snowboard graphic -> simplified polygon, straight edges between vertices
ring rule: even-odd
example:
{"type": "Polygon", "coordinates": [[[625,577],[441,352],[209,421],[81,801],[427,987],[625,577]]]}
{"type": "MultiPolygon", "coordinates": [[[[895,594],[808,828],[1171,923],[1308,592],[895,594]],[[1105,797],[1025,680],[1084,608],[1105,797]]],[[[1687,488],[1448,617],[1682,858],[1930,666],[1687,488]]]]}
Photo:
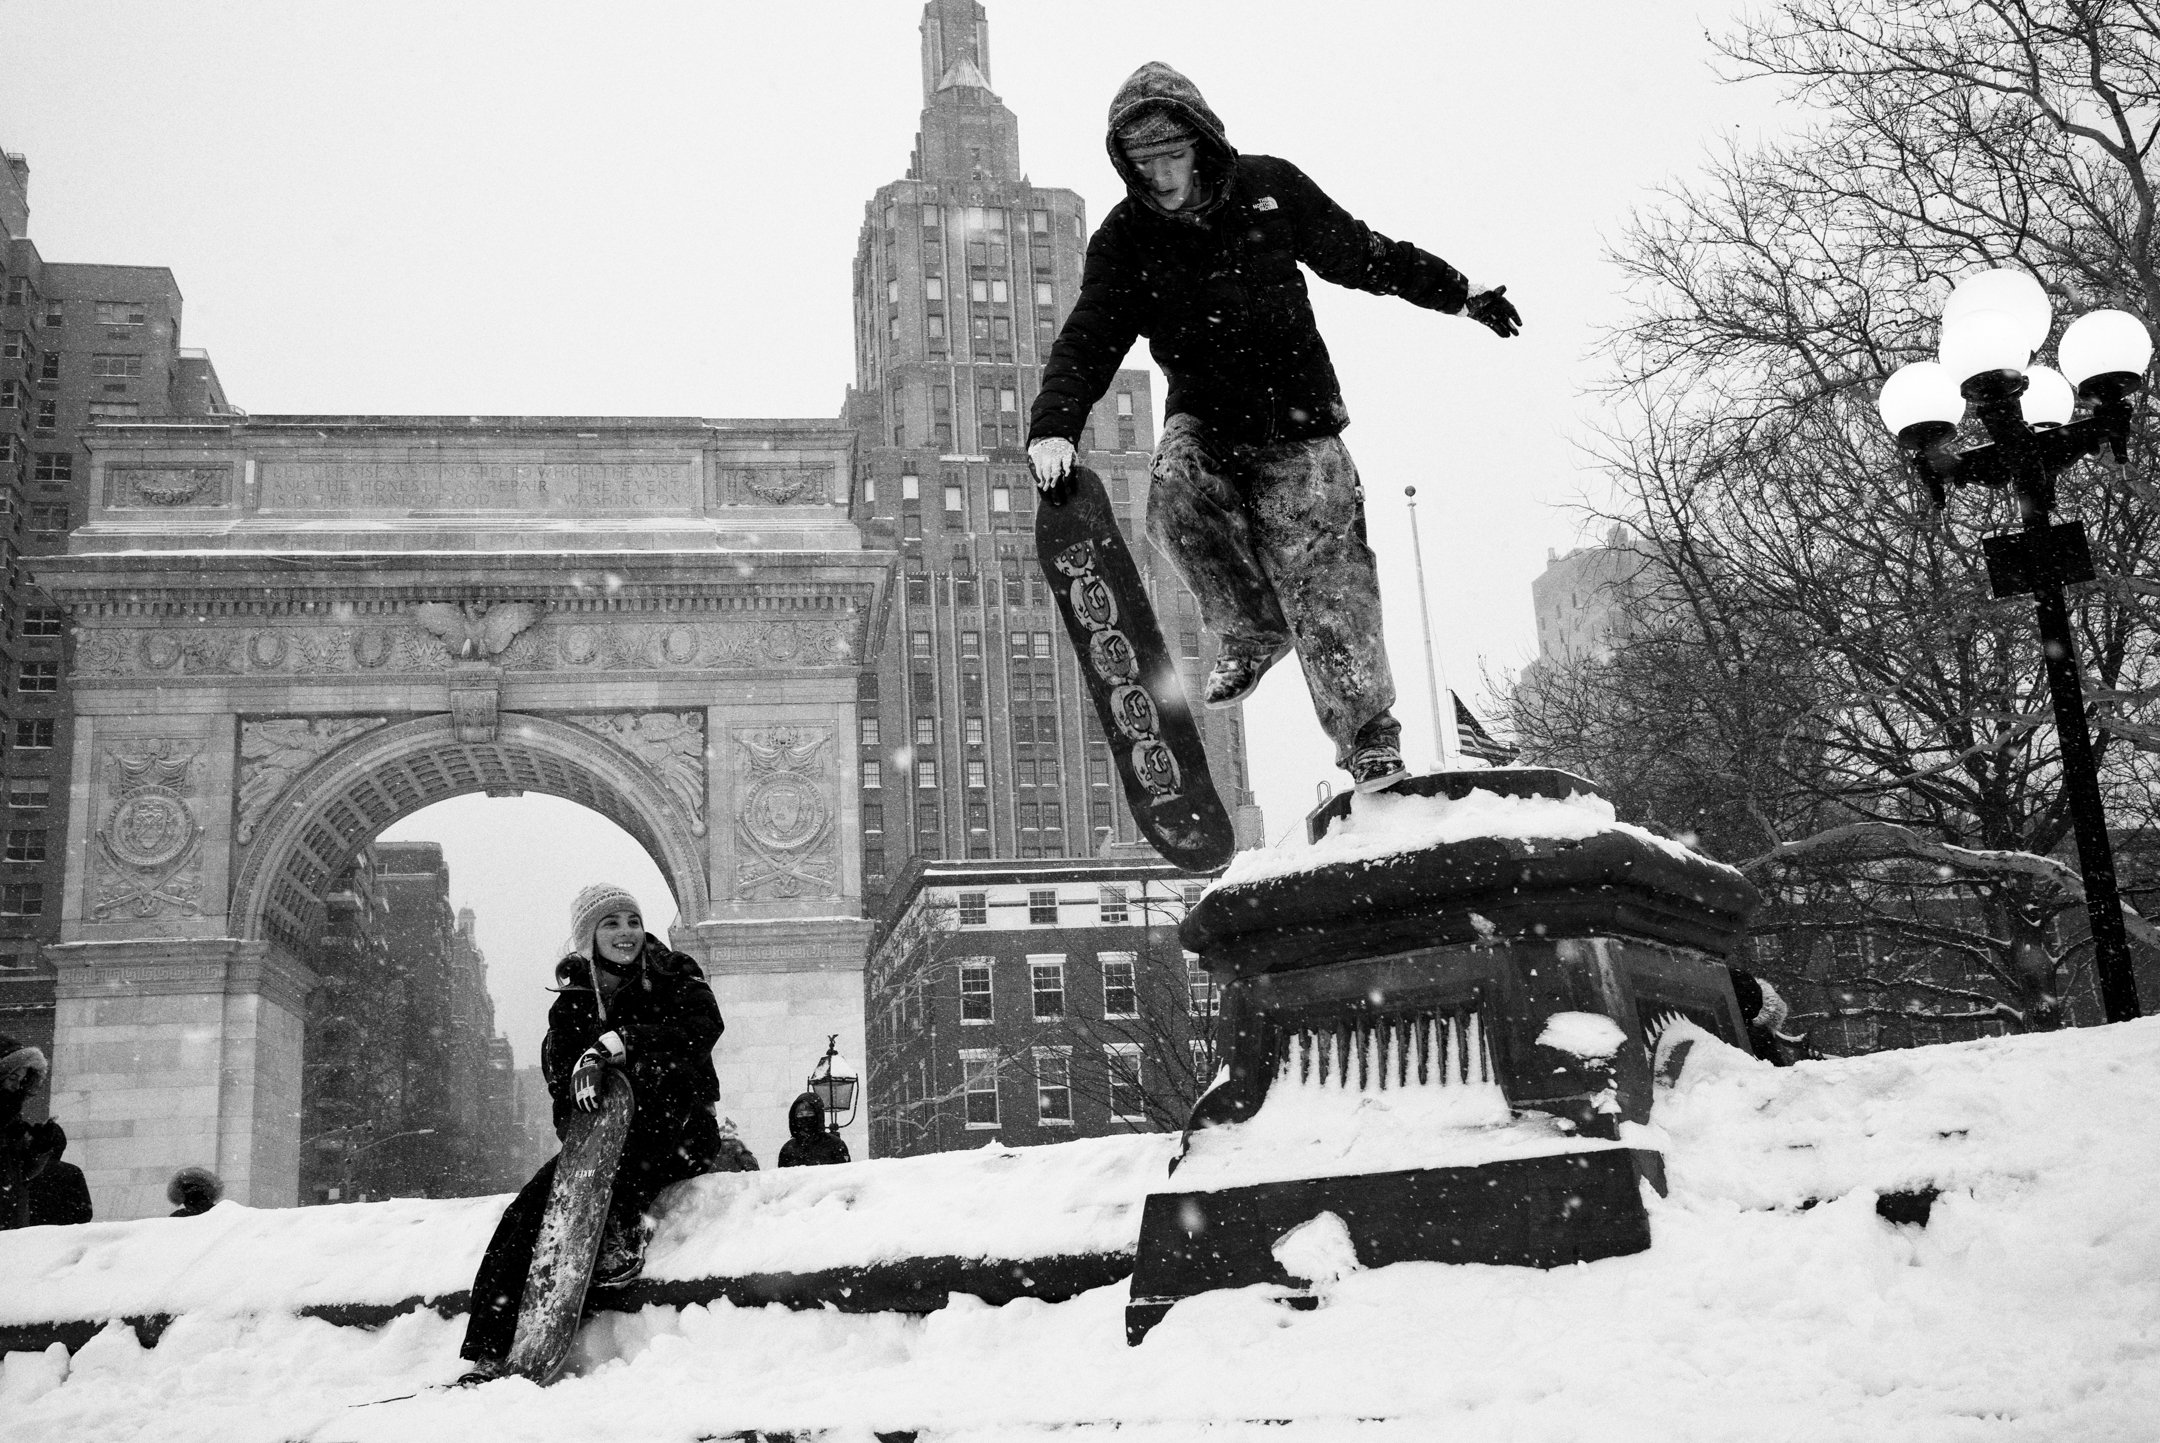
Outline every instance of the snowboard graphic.
{"type": "Polygon", "coordinates": [[[610,1067],[604,1074],[601,1106],[593,1112],[575,1112],[567,1127],[529,1272],[505,1371],[545,1385],[555,1379],[567,1362],[597,1258],[617,1170],[635,1111],[633,1088],[624,1073],[610,1067]]]}
{"type": "Polygon", "coordinates": [[[1210,871],[1226,865],[1236,850],[1233,826],[1212,784],[1200,732],[1102,482],[1092,470],[1077,465],[1063,482],[1042,496],[1035,521],[1036,547],[1117,766],[1129,806],[1142,831],[1165,859],[1188,871],[1210,871]]]}

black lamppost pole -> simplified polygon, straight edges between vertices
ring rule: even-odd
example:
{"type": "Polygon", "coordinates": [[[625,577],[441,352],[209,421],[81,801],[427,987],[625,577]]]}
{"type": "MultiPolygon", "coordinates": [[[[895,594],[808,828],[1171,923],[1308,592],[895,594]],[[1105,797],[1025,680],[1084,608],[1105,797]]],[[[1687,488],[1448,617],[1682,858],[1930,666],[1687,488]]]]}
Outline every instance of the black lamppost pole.
{"type": "Polygon", "coordinates": [[[2048,302],[2036,280],[2020,271],[1984,271],[1959,284],[1944,313],[1939,361],[1902,367],[1883,387],[1881,413],[1940,510],[1946,503],[1945,486],[1974,484],[2009,489],[2018,502],[2023,529],[1983,539],[1991,588],[1997,598],[2032,593],[2059,742],[2062,782],[2076,837],[2104,1016],[2109,1023],[2136,1019],[2140,1008],[2084,701],[2082,676],[2062,587],[2094,579],[2090,547],[2081,522],[2053,523],[2056,477],[2073,463],[2094,454],[2116,467],[2126,463],[2134,397],[2141,388],[2153,345],[2141,322],[2122,311],[2093,311],[2070,325],[2057,349],[2062,371],[2029,365],[2032,351],[2044,341],[2051,323],[2048,302]],[[1969,401],[1991,441],[1959,451],[1949,445],[1969,401]],[[2072,420],[2080,401],[2090,409],[2072,420]]]}

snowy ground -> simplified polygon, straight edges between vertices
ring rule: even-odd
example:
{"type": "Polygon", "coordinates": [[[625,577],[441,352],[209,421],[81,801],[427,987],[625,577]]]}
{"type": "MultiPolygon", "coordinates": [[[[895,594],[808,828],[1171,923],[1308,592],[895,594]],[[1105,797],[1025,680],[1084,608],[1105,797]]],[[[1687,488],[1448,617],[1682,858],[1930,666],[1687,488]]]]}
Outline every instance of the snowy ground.
{"type": "MultiPolygon", "coordinates": [[[[582,1335],[580,1373],[543,1392],[519,1380],[354,1410],[348,1406],[452,1377],[459,1325],[422,1312],[371,1332],[200,1302],[151,1351],[112,1328],[74,1356],[13,1354],[0,1377],[0,1440],[383,1440],[687,1440],[751,1428],[828,1430],[835,1441],[903,1427],[940,1440],[1026,1438],[1089,1422],[1129,1443],[1243,1439],[1682,1440],[2153,1440],[2160,1431],[2160,1099],[2160,1021],[1773,1070],[1704,1042],[1655,1111],[1674,1186],[1651,1206],[1656,1245],[1647,1253],[1554,1272],[1416,1264],[1349,1273],[1315,1312],[1290,1311],[1256,1288],[1182,1302],[1137,1350],[1123,1345],[1121,1286],[1055,1305],[955,1303],[928,1318],[695,1307],[598,1318],[582,1335]],[[1945,1190],[1926,1228],[1892,1226],[1875,1215],[1875,1194],[1924,1184],[1945,1190]]],[[[1077,1234],[1133,1222],[1117,1195],[1129,1174],[1101,1145],[1038,1164],[1095,1200],[1059,1226],[1077,1234]]],[[[483,1208],[446,1204],[433,1264],[400,1261],[389,1242],[345,1265],[414,1277],[462,1261],[483,1208]]],[[[701,1193],[701,1235],[781,1206],[780,1192],[753,1206],[701,1193]]],[[[906,1164],[861,1164],[815,1182],[867,1200],[906,1164]]],[[[31,1257],[0,1239],[0,1307],[13,1314],[31,1257]]],[[[44,1305],[97,1274],[60,1284],[48,1267],[44,1305]]],[[[980,1200],[951,1195],[953,1216],[981,1218],[980,1200]]],[[[428,1228],[412,1225],[400,1246],[426,1255],[428,1228]]]]}

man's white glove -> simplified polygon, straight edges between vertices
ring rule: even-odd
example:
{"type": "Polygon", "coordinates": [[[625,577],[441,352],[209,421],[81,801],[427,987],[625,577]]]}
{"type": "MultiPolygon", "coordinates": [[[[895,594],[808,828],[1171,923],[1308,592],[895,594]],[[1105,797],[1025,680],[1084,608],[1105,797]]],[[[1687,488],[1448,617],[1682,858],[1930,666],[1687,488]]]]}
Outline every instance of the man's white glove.
{"type": "Polygon", "coordinates": [[[1028,450],[1029,465],[1038,490],[1049,491],[1068,476],[1076,460],[1076,451],[1072,442],[1061,437],[1046,437],[1031,444],[1028,450]]]}

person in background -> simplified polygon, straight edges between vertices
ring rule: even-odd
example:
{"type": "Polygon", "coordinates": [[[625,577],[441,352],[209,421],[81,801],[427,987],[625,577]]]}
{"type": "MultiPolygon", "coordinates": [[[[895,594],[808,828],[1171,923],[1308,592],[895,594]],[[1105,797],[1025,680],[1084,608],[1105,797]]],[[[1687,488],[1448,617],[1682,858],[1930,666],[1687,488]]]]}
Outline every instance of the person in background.
{"type": "Polygon", "coordinates": [[[201,1215],[211,1210],[223,1197],[223,1182],[212,1170],[191,1165],[176,1172],[168,1184],[167,1199],[177,1205],[171,1217],[189,1217],[201,1215]]]}
{"type": "MultiPolygon", "coordinates": [[[[592,1286],[609,1287],[629,1282],[641,1273],[649,1226],[642,1215],[658,1194],[671,1184],[712,1170],[721,1143],[714,1108],[720,1094],[712,1053],[725,1027],[716,1000],[696,961],[645,932],[639,902],[621,886],[595,885],[581,891],[571,905],[570,933],[558,969],[540,1065],[554,1102],[554,1125],[560,1137],[576,1113],[600,1108],[607,1069],[622,1069],[634,1085],[635,1115],[621,1157],[592,1286]]],[[[499,1220],[472,1286],[468,1328],[460,1354],[475,1366],[457,1381],[469,1386],[501,1376],[510,1349],[558,1159],[549,1159],[517,1195],[499,1220]]]]}
{"type": "Polygon", "coordinates": [[[778,1161],[779,1167],[810,1166],[849,1163],[851,1155],[843,1139],[825,1127],[825,1108],[813,1092],[805,1091],[791,1103],[788,1117],[790,1140],[782,1146],[778,1161]]]}
{"type": "Polygon", "coordinates": [[[719,1124],[719,1142],[712,1171],[722,1172],[759,1170],[760,1166],[754,1154],[741,1139],[736,1124],[730,1119],[722,1119],[719,1124]]]}
{"type": "Polygon", "coordinates": [[[1789,1006],[1771,984],[1736,966],[1730,969],[1735,995],[1746,1023],[1750,1047],[1757,1057],[1783,1068],[1808,1055],[1806,1034],[1788,1031],[1789,1006]]]}
{"type": "Polygon", "coordinates": [[[22,1112],[50,1074],[49,1062],[41,1049],[0,1033],[0,1231],[28,1224],[32,1181],[50,1156],[56,1156],[65,1147],[65,1132],[56,1121],[24,1122],[22,1112]]]}
{"type": "Polygon", "coordinates": [[[63,1133],[56,1147],[41,1155],[42,1166],[30,1180],[28,1226],[53,1226],[86,1223],[93,1219],[93,1205],[86,1181],[80,1168],[60,1157],[66,1146],[63,1133]]]}

